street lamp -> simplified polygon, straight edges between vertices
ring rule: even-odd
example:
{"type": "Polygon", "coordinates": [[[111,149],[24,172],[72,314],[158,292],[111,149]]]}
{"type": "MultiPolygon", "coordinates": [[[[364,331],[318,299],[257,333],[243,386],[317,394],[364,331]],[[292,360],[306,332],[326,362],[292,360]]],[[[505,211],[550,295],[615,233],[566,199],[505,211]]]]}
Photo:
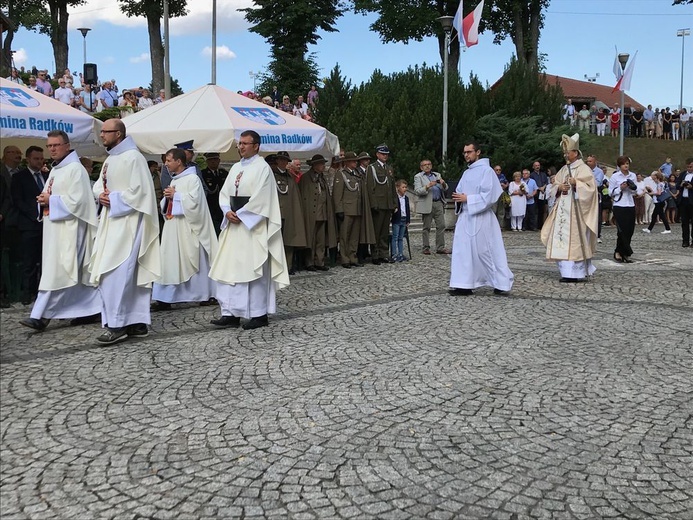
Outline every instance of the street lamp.
{"type": "Polygon", "coordinates": [[[584,78],[588,81],[586,82],[595,83],[597,79],[598,78],[600,77],[600,73],[598,72],[594,75],[596,76],[589,76],[586,74],[585,73],[584,78]]]}
{"type": "Polygon", "coordinates": [[[78,28],[78,31],[80,31],[82,35],[84,40],[83,45],[83,63],[87,63],[87,50],[86,39],[87,33],[92,29],[83,27],[84,28],[78,28]]]}
{"type": "MultiPolygon", "coordinates": [[[[621,87],[620,101],[621,100],[620,106],[621,114],[620,112],[619,147],[619,156],[623,156],[624,152],[624,91],[621,87]]],[[[629,54],[623,53],[618,55],[618,60],[621,66],[622,74],[624,74],[626,65],[629,58],[629,54]]]]}
{"type": "Polygon", "coordinates": [[[690,28],[681,29],[677,30],[677,37],[682,37],[682,49],[681,72],[681,80],[680,95],[679,114],[683,107],[683,101],[684,69],[684,48],[685,36],[690,36],[690,28]]]}
{"type": "Polygon", "coordinates": [[[442,16],[436,19],[441,25],[445,33],[444,66],[444,82],[443,105],[443,122],[442,145],[442,153],[443,171],[445,171],[448,147],[448,72],[449,68],[448,66],[449,54],[450,38],[454,17],[452,16],[442,16]]]}
{"type": "Polygon", "coordinates": [[[256,80],[259,74],[260,73],[253,72],[252,70],[250,71],[249,72],[249,76],[253,81],[253,93],[255,96],[256,90],[256,80]]]}

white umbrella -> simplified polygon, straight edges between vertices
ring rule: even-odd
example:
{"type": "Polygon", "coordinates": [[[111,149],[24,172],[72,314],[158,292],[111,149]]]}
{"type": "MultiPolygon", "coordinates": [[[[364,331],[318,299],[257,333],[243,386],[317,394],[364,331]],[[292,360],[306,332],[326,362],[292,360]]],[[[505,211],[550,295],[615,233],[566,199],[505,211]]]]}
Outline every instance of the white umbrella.
{"type": "Polygon", "coordinates": [[[48,132],[52,130],[64,130],[68,135],[73,148],[82,156],[100,156],[105,153],[98,138],[102,123],[92,116],[52,98],[0,77],[0,148],[11,145],[17,146],[23,151],[31,145],[45,147],[48,132]]]}
{"type": "Polygon", "coordinates": [[[339,142],[336,136],[320,126],[215,85],[207,85],[190,92],[128,116],[123,119],[128,135],[132,136],[140,150],[146,154],[163,154],[177,143],[193,140],[193,146],[196,152],[219,152],[223,160],[239,160],[236,144],[242,131],[255,130],[261,137],[260,152],[264,154],[282,151],[288,151],[292,157],[307,158],[319,152],[327,158],[339,154],[339,142]]]}

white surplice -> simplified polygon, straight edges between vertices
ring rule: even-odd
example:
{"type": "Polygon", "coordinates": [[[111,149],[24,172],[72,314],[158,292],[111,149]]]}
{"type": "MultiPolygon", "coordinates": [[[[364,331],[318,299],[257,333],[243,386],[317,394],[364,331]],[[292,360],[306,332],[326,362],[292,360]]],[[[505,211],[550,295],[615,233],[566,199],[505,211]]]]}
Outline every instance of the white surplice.
{"type": "Polygon", "coordinates": [[[451,288],[472,289],[486,286],[503,291],[509,291],[512,287],[514,277],[508,266],[506,253],[498,221],[493,211],[493,205],[501,195],[502,189],[494,170],[490,167],[488,159],[482,158],[474,162],[464,173],[457,186],[456,193],[463,193],[467,195],[467,202],[456,204],[457,221],[454,233],[450,283],[451,288]]]}

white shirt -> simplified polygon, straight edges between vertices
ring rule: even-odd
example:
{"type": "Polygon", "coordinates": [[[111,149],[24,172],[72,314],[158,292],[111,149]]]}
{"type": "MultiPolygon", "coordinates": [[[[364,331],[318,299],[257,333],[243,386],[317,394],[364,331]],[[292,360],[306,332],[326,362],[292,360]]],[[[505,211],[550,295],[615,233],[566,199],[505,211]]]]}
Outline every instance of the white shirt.
{"type": "Polygon", "coordinates": [[[633,196],[635,192],[633,190],[626,188],[622,193],[620,185],[628,179],[632,180],[635,183],[637,179],[635,174],[631,172],[626,176],[621,171],[617,171],[612,174],[609,183],[609,190],[611,194],[613,202],[613,206],[620,207],[634,207],[635,204],[633,196]]]}
{"type": "Polygon", "coordinates": [[[407,214],[406,196],[398,196],[399,200],[400,209],[400,213],[402,218],[406,218],[407,214]]]}
{"type": "Polygon", "coordinates": [[[71,88],[64,87],[60,87],[55,90],[54,94],[54,98],[59,101],[68,105],[72,105],[75,96],[71,88]]]}

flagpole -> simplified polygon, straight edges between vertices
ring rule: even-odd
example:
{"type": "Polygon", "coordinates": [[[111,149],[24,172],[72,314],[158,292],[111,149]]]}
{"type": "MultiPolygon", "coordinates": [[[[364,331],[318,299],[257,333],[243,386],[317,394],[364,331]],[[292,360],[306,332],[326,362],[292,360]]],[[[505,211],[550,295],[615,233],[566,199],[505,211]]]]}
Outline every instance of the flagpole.
{"type": "MultiPolygon", "coordinates": [[[[621,84],[620,93],[621,91],[620,100],[621,100],[620,107],[621,112],[620,116],[619,147],[619,156],[623,156],[624,152],[624,88],[621,84]]],[[[625,68],[629,58],[629,54],[623,53],[618,55],[618,60],[621,66],[622,74],[624,74],[625,68]]]]}
{"type": "Polygon", "coordinates": [[[449,61],[449,50],[452,25],[454,16],[442,16],[437,19],[441,25],[445,33],[444,47],[444,81],[443,104],[442,154],[443,172],[445,175],[446,170],[448,146],[448,83],[449,61]]]}

